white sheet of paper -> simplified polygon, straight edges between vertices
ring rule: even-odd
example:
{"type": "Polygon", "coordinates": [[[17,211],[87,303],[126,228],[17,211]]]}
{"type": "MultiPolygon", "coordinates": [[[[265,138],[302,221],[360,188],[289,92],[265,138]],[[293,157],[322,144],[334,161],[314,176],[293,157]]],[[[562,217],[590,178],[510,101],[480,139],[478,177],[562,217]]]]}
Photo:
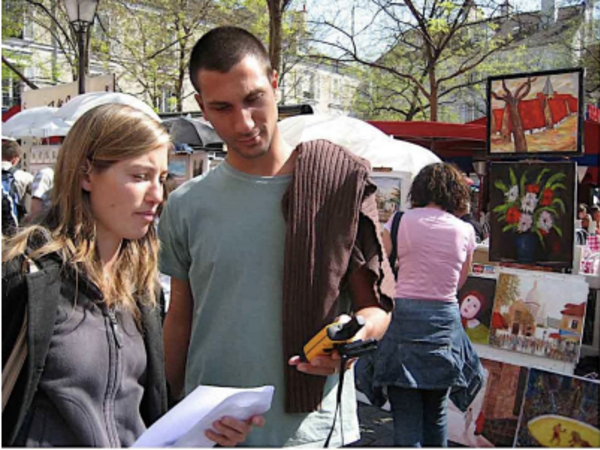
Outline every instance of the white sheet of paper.
{"type": "Polygon", "coordinates": [[[169,446],[182,447],[214,447],[215,443],[207,438],[203,432],[209,429],[214,421],[226,416],[232,417],[239,420],[247,420],[252,416],[265,413],[270,409],[274,390],[274,386],[265,386],[256,388],[246,389],[206,386],[199,386],[183,400],[154,424],[134,443],[132,447],[165,447],[169,446]]]}

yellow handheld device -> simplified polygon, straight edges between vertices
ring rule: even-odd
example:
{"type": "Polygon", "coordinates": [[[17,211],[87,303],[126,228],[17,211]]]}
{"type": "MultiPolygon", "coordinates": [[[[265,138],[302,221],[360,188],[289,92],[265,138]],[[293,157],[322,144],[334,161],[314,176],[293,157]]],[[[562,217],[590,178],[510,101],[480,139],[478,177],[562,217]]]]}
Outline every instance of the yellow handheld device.
{"type": "Polygon", "coordinates": [[[365,324],[365,319],[360,316],[354,316],[351,320],[345,323],[337,322],[328,325],[321,330],[303,347],[303,351],[301,357],[304,362],[309,362],[317,356],[330,354],[340,345],[351,342],[356,334],[365,324]]]}

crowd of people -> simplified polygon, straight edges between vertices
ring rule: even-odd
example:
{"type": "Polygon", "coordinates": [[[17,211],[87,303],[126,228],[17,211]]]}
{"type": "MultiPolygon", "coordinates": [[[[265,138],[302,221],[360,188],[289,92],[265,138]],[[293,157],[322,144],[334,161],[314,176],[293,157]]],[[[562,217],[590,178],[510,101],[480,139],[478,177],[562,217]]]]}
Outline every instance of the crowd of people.
{"type": "MultiPolygon", "coordinates": [[[[168,175],[168,155],[174,145],[165,129],[151,117],[126,105],[108,104],[91,109],[76,122],[63,142],[53,174],[42,170],[34,177],[18,169],[21,148],[14,142],[3,142],[2,348],[4,377],[9,366],[16,380],[11,392],[3,392],[2,444],[6,446],[130,446],[172,406],[200,385],[239,387],[276,386],[272,406],[266,414],[240,420],[225,416],[213,423],[205,435],[220,446],[343,446],[360,438],[353,376],[344,377],[339,405],[340,370],[351,370],[354,360],[342,368],[338,351],[306,361],[301,347],[325,325],[356,314],[366,322],[355,337],[380,341],[373,368],[373,384],[387,391],[394,419],[394,446],[447,446],[449,398],[465,412],[483,378],[482,366],[462,326],[456,295],[469,273],[476,242],[485,239],[485,232],[474,224],[469,213],[469,189],[461,172],[445,162],[425,166],[414,179],[409,196],[411,207],[394,227],[391,219],[380,234],[375,194],[368,163],[329,141],[315,140],[291,148],[279,133],[276,94],[278,78],[263,44],[249,32],[235,27],[219,27],[205,34],[191,51],[189,73],[200,109],[229,149],[225,161],[204,176],[192,179],[173,191],[168,175]],[[11,356],[26,342],[23,366],[13,366],[11,356]],[[171,294],[167,309],[158,274],[171,294]],[[397,280],[387,257],[393,251],[392,265],[397,265],[397,280]],[[5,230],[5,198],[10,224],[5,230]]],[[[591,213],[600,224],[598,209],[591,213]]]]}

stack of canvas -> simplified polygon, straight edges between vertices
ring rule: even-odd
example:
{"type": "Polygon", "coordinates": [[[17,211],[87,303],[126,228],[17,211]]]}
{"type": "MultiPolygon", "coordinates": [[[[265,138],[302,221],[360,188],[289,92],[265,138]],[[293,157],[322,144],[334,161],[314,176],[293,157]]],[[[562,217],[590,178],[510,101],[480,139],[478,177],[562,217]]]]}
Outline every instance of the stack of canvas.
{"type": "Polygon", "coordinates": [[[464,414],[450,402],[448,417],[449,425],[449,439],[454,442],[471,447],[600,447],[600,426],[598,412],[598,399],[600,384],[596,381],[552,373],[485,359],[481,361],[485,369],[486,379],[484,387],[464,414]]]}

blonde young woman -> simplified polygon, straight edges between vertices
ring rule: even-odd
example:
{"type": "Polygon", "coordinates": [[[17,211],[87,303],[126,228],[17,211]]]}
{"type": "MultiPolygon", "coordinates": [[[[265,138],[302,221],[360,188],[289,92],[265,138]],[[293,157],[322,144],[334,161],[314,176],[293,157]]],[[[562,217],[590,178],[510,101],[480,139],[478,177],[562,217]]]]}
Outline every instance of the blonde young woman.
{"type": "MultiPolygon", "coordinates": [[[[167,410],[167,390],[164,372],[160,312],[157,306],[157,242],[153,223],[155,214],[163,198],[163,181],[167,172],[167,157],[171,144],[169,136],[157,122],[143,113],[123,105],[103,105],[89,111],[78,120],[64,141],[55,168],[54,188],[50,210],[38,223],[20,231],[16,236],[3,242],[2,307],[2,343],[3,367],[14,346],[26,311],[28,318],[27,338],[28,356],[3,414],[2,446],[82,446],[115,447],[129,446],[167,410]]],[[[243,441],[252,424],[262,425],[262,417],[254,417],[248,423],[226,418],[216,421],[206,436],[221,445],[231,446],[243,441]]]]}

